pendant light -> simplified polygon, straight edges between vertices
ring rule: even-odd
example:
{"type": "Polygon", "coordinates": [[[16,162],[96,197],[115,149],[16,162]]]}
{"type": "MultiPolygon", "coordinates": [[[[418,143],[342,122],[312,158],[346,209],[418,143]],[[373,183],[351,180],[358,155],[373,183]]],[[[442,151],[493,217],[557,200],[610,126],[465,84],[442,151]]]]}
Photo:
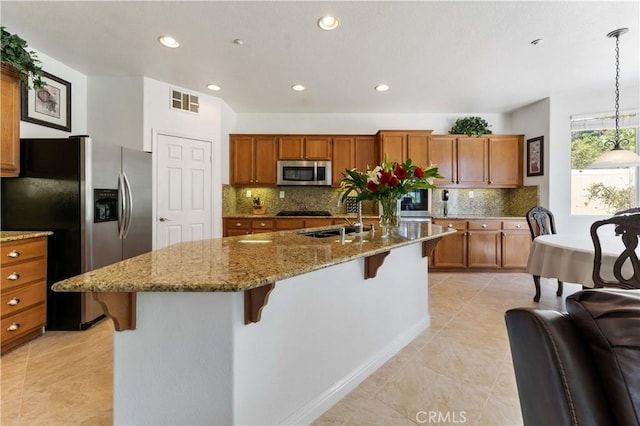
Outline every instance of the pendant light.
{"type": "Polygon", "coordinates": [[[602,169],[631,167],[636,166],[640,166],[640,157],[636,153],[622,148],[621,145],[624,142],[628,143],[627,139],[621,139],[619,123],[619,37],[628,32],[628,28],[621,28],[607,33],[607,37],[616,39],[616,65],[615,88],[615,132],[612,150],[601,155],[587,168],[598,168],[602,169]]]}

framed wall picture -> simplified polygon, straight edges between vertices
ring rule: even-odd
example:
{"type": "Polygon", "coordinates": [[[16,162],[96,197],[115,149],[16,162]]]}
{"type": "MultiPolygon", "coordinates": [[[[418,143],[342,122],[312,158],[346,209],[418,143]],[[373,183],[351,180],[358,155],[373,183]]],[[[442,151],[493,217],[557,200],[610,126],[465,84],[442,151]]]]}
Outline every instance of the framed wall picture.
{"type": "Polygon", "coordinates": [[[544,171],[543,154],[544,136],[533,138],[527,140],[527,176],[542,176],[544,171]]]}
{"type": "Polygon", "coordinates": [[[26,85],[22,82],[21,93],[21,120],[24,121],[65,131],[71,132],[71,83],[61,79],[44,71],[42,80],[46,83],[44,87],[39,89],[28,89],[26,85]]]}

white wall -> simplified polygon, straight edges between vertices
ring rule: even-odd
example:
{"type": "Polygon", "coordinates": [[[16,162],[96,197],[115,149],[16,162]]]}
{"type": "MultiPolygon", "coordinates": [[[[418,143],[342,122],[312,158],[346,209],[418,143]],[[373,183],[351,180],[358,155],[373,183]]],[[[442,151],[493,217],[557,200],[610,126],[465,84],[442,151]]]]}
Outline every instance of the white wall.
{"type": "MultiPolygon", "coordinates": [[[[583,233],[588,232],[590,226],[594,221],[603,218],[598,216],[591,216],[571,215],[570,208],[571,185],[570,172],[571,137],[570,132],[570,116],[576,115],[610,111],[614,110],[614,95],[613,90],[592,90],[586,91],[559,94],[550,98],[550,135],[551,142],[549,146],[549,208],[553,211],[558,229],[570,233],[583,233]]],[[[640,104],[640,86],[635,86],[620,87],[620,110],[638,109],[640,104]]]]}
{"type": "Polygon", "coordinates": [[[438,134],[446,134],[457,118],[473,115],[482,117],[492,125],[491,130],[495,133],[512,133],[510,114],[484,113],[454,114],[311,114],[238,114],[234,133],[307,133],[330,134],[334,133],[357,134],[374,134],[379,130],[390,130],[399,129],[403,130],[418,129],[432,130],[438,134]]]}
{"type": "Polygon", "coordinates": [[[539,190],[539,205],[549,208],[549,180],[550,144],[554,142],[549,136],[550,128],[550,100],[547,98],[521,108],[513,112],[511,122],[514,133],[525,135],[523,155],[523,169],[524,177],[523,182],[525,186],[538,186],[539,190]],[[527,166],[526,161],[527,151],[526,140],[540,136],[544,136],[543,155],[543,176],[526,177],[527,166]]]}
{"type": "Polygon", "coordinates": [[[35,124],[22,121],[20,123],[20,138],[65,138],[71,135],[87,134],[87,77],[83,74],[48,56],[34,49],[30,49],[35,51],[44,71],[71,83],[71,132],[67,132],[35,124]]]}

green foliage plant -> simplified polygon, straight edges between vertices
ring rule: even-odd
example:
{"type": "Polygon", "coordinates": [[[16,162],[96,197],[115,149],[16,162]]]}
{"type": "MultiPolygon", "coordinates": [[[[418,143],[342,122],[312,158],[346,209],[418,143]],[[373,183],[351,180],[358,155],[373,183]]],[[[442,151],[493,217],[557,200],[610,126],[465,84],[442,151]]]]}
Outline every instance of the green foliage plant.
{"type": "Polygon", "coordinates": [[[34,89],[42,88],[46,85],[42,79],[43,75],[43,71],[34,51],[28,49],[27,42],[16,34],[9,33],[4,26],[0,26],[1,32],[0,42],[1,48],[0,62],[7,64],[13,67],[17,73],[19,78],[27,87],[31,88],[29,81],[30,76],[34,89]]]}
{"type": "Polygon", "coordinates": [[[474,135],[479,136],[485,134],[492,134],[492,131],[488,128],[492,126],[488,122],[480,117],[476,116],[461,118],[456,120],[453,126],[449,131],[450,134],[464,134],[468,136],[474,135]]]}

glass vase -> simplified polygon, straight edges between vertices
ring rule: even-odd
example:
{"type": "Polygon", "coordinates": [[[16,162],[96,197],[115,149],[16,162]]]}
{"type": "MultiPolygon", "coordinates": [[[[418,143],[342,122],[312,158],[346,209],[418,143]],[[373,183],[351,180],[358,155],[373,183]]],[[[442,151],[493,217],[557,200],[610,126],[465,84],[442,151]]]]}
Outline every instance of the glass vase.
{"type": "Polygon", "coordinates": [[[379,220],[381,231],[381,238],[388,238],[398,228],[399,220],[398,203],[399,197],[392,195],[387,195],[379,199],[379,206],[380,210],[379,215],[380,216],[379,220]]]}

